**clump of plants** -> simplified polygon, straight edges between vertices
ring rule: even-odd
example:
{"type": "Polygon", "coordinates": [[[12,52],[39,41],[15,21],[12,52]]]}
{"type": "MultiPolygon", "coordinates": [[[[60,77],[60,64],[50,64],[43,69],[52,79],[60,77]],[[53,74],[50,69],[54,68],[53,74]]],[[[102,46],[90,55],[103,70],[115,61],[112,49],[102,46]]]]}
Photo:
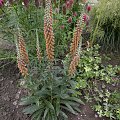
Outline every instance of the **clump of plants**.
{"type": "Polygon", "coordinates": [[[82,100],[78,98],[79,94],[78,93],[75,97],[74,94],[78,92],[72,87],[72,83],[74,83],[74,82],[71,78],[75,72],[79,61],[79,54],[81,43],[82,36],[81,38],[82,31],[85,25],[85,21],[84,20],[85,15],[83,12],[79,18],[77,22],[76,27],[73,33],[72,44],[71,42],[70,49],[70,53],[69,65],[63,68],[63,64],[60,58],[60,60],[55,59],[55,40],[53,28],[53,21],[54,23],[53,16],[51,0],[46,0],[45,8],[44,21],[44,28],[45,50],[45,56],[43,57],[39,41],[39,33],[37,28],[36,31],[36,51],[37,57],[38,59],[34,58],[30,61],[29,56],[26,47],[25,41],[20,28],[18,27],[16,34],[14,36],[16,45],[17,57],[17,61],[18,67],[24,79],[22,82],[24,87],[28,90],[28,96],[24,98],[21,99],[20,105],[26,105],[26,108],[22,111],[26,114],[30,114],[33,120],[39,119],[50,120],[59,120],[63,119],[63,120],[68,118],[66,113],[65,111],[71,112],[72,113],[76,115],[80,110],[79,106],[80,104],[84,104],[82,100]]]}
{"type": "MultiPolygon", "coordinates": [[[[110,65],[106,66],[102,65],[101,57],[99,54],[99,45],[95,45],[94,47],[90,47],[88,40],[87,43],[86,48],[82,48],[82,33],[84,28],[88,23],[89,18],[85,12],[89,12],[91,10],[91,6],[85,1],[85,3],[80,9],[79,13],[82,13],[80,17],[74,13],[76,11],[74,5],[75,1],[69,0],[65,2],[66,14],[64,10],[64,1],[58,1],[54,0],[52,5],[50,0],[46,0],[46,3],[42,2],[43,6],[37,4],[37,0],[35,4],[31,1],[23,0],[23,6],[21,0],[5,6],[4,12],[7,13],[3,19],[6,19],[0,23],[1,28],[6,28],[1,32],[9,33],[11,40],[14,36],[16,47],[17,57],[17,61],[18,67],[24,79],[21,82],[21,87],[22,87],[28,90],[28,95],[21,99],[20,105],[25,105],[25,109],[22,111],[26,114],[29,114],[33,120],[37,120],[41,119],[46,120],[64,120],[68,118],[66,111],[70,112],[76,115],[80,112],[79,104],[84,104],[83,101],[84,97],[88,101],[92,100],[95,101],[94,110],[98,113],[100,117],[103,116],[109,117],[112,119],[120,119],[119,89],[110,89],[109,86],[116,88],[119,84],[119,79],[117,76],[119,69],[117,66],[114,67],[110,65]],[[57,11],[56,7],[62,10],[62,12],[57,11]],[[81,12],[82,7],[86,9],[81,12]],[[65,57],[61,57],[61,53],[65,57]],[[35,5],[38,5],[37,8],[35,5]],[[54,7],[54,9],[51,8],[54,7]]],[[[98,29],[93,30],[96,32],[98,29]]]]}
{"type": "Polygon", "coordinates": [[[120,19],[119,21],[120,17],[120,9],[119,11],[120,1],[118,0],[100,0],[97,5],[94,6],[91,13],[92,19],[92,21],[91,22],[93,27],[92,40],[94,42],[100,43],[103,47],[104,48],[110,50],[119,50],[120,48],[120,19]]]}

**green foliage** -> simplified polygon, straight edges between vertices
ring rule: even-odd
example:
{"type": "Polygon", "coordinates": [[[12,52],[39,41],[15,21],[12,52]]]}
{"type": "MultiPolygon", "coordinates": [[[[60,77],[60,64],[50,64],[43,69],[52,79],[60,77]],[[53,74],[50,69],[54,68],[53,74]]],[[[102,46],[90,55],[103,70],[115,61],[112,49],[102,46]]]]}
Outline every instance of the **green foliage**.
{"type": "MultiPolygon", "coordinates": [[[[30,54],[30,56],[36,56],[36,40],[35,31],[37,28],[38,32],[40,41],[40,45],[43,55],[44,55],[45,48],[44,31],[43,32],[44,28],[44,6],[39,7],[37,8],[34,3],[34,1],[30,1],[29,4],[29,5],[26,9],[26,7],[22,5],[21,0],[20,0],[9,6],[5,6],[1,9],[5,12],[2,12],[3,16],[1,19],[0,28],[0,32],[2,32],[4,37],[2,38],[13,42],[14,38],[14,34],[16,34],[16,30],[18,27],[20,28],[22,32],[26,43],[28,47],[28,51],[30,54]]],[[[82,9],[83,11],[83,5],[82,7],[81,2],[76,2],[75,0],[74,4],[71,9],[67,10],[66,14],[63,14],[62,9],[62,7],[65,2],[66,1],[56,1],[56,5],[53,1],[53,19],[54,17],[53,23],[53,27],[55,35],[55,56],[58,58],[63,57],[66,55],[64,54],[68,52],[68,47],[70,44],[72,36],[72,33],[75,26],[77,20],[80,16],[82,9]],[[70,23],[68,22],[68,18],[71,17],[72,17],[72,22],[70,23]],[[74,14],[72,13],[77,12],[77,16],[72,15],[74,14]],[[56,12],[56,9],[59,9],[59,12],[56,12]],[[75,4],[78,3],[80,4],[75,4]],[[63,28],[61,27],[64,26],[63,28]]]]}
{"type": "Polygon", "coordinates": [[[93,38],[92,40],[97,43],[99,43],[104,47],[102,48],[113,50],[113,49],[116,50],[120,49],[120,19],[119,21],[120,17],[120,11],[119,6],[120,8],[120,1],[118,0],[100,0],[97,5],[94,6],[91,14],[92,15],[92,19],[91,24],[93,28],[92,38],[93,38]]]}
{"type": "Polygon", "coordinates": [[[70,84],[71,81],[68,76],[64,74],[64,69],[63,69],[58,66],[54,66],[49,64],[47,64],[44,62],[40,64],[37,64],[38,63],[34,61],[33,63],[32,63],[31,61],[30,73],[28,77],[26,78],[24,86],[26,88],[29,90],[29,93],[27,97],[21,99],[20,105],[26,105],[26,108],[22,111],[26,114],[28,114],[32,115],[32,119],[35,120],[61,120],[63,119],[64,120],[68,118],[65,111],[71,112],[71,113],[76,115],[80,110],[79,106],[80,104],[84,104],[82,100],[78,99],[78,98],[73,96],[73,93],[77,91],[75,90],[73,90],[71,85],[70,84]],[[34,66],[33,65],[34,62],[35,64],[36,63],[34,66]]]}
{"type": "Polygon", "coordinates": [[[102,61],[98,50],[100,48],[97,44],[93,47],[82,51],[81,58],[78,67],[77,72],[77,76],[75,77],[76,83],[74,86],[75,86],[75,89],[79,89],[80,92],[81,90],[81,94],[84,93],[85,97],[85,99],[88,101],[92,101],[90,100],[96,101],[96,103],[93,107],[95,111],[97,111],[100,117],[103,116],[110,117],[110,119],[120,119],[119,115],[120,103],[119,98],[120,100],[120,96],[119,83],[120,85],[119,77],[117,77],[117,72],[118,72],[120,68],[117,66],[113,67],[112,65],[106,65],[108,66],[102,65],[102,61]]]}

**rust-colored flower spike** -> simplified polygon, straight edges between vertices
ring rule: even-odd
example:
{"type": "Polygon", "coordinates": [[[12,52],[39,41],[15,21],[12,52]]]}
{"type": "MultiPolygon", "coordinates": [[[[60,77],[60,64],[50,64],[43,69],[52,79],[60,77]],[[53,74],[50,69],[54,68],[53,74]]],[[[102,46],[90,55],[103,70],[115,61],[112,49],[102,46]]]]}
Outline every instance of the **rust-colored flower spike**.
{"type": "Polygon", "coordinates": [[[38,33],[36,29],[36,36],[37,38],[36,43],[36,47],[37,57],[40,63],[41,63],[42,58],[42,54],[40,49],[39,42],[38,33]]]}
{"type": "Polygon", "coordinates": [[[52,24],[52,9],[51,0],[46,0],[45,12],[44,19],[44,35],[46,42],[46,49],[47,57],[49,61],[53,61],[54,59],[54,36],[52,24]]]}
{"type": "Polygon", "coordinates": [[[24,75],[24,77],[28,75],[28,72],[27,65],[29,62],[28,54],[27,53],[25,43],[23,37],[19,31],[18,34],[18,56],[17,57],[18,67],[22,75],[23,77],[24,75]]]}
{"type": "Polygon", "coordinates": [[[20,71],[20,74],[21,72],[22,76],[24,76],[24,77],[28,75],[28,71],[25,61],[24,63],[23,55],[22,57],[20,50],[21,52],[20,48],[21,44],[20,46],[21,42],[19,45],[19,40],[20,40],[18,36],[20,35],[15,35],[16,51],[17,51],[17,61],[18,67],[20,71]]]}
{"type": "Polygon", "coordinates": [[[28,70],[26,65],[24,61],[25,60],[21,60],[23,59],[17,57],[18,69],[19,67],[20,72],[22,75],[22,76],[26,77],[28,74],[28,70]]]}
{"type": "Polygon", "coordinates": [[[18,42],[20,54],[20,59],[22,59],[25,63],[26,64],[30,63],[29,62],[28,54],[26,50],[26,47],[23,37],[19,31],[18,36],[18,42]]]}
{"type": "Polygon", "coordinates": [[[76,55],[77,50],[80,39],[82,32],[82,31],[84,24],[83,17],[83,13],[80,18],[77,22],[77,24],[75,30],[73,34],[72,42],[70,48],[70,54],[72,58],[76,55]]]}
{"type": "Polygon", "coordinates": [[[76,68],[78,65],[80,59],[79,55],[76,54],[73,58],[70,64],[68,72],[71,77],[75,72],[76,70],[76,68]]]}

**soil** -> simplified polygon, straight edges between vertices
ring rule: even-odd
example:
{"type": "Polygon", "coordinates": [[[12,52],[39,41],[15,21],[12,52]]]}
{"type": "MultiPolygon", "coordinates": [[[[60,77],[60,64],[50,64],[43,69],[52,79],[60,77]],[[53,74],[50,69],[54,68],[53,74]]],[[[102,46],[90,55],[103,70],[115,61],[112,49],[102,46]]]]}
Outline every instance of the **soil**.
{"type": "MultiPolygon", "coordinates": [[[[16,65],[15,62],[9,61],[0,61],[0,120],[30,120],[30,116],[25,115],[22,113],[23,107],[18,105],[20,98],[26,95],[26,90],[22,89],[19,87],[20,79],[20,75],[16,65]]],[[[69,114],[69,120],[110,120],[107,118],[99,118],[97,114],[91,109],[91,104],[88,103],[83,106],[80,107],[81,111],[81,113],[76,116],[69,114]]]]}
{"type": "Polygon", "coordinates": [[[22,90],[18,87],[19,83],[19,79],[20,75],[19,73],[16,65],[15,62],[7,61],[8,62],[4,61],[6,62],[0,62],[0,120],[30,120],[28,116],[22,114],[22,110],[23,108],[22,106],[18,106],[19,101],[21,97],[22,96],[26,94],[25,91],[26,90],[22,90]]]}

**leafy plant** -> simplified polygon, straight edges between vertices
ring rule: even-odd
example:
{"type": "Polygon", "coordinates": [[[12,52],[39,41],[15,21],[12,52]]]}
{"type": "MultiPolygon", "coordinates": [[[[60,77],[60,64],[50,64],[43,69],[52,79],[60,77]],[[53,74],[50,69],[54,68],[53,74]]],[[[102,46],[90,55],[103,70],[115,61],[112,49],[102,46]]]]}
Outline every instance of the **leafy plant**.
{"type": "Polygon", "coordinates": [[[20,105],[25,105],[29,106],[27,107],[22,111],[26,114],[31,114],[33,120],[41,119],[50,120],[67,119],[67,116],[65,112],[66,111],[70,112],[76,115],[78,111],[79,113],[80,111],[79,104],[84,104],[83,101],[71,95],[77,91],[72,89],[71,88],[70,81],[69,77],[65,76],[63,76],[65,71],[58,66],[53,66],[52,68],[48,68],[51,66],[46,65],[49,67],[47,68],[46,69],[45,62],[42,66],[40,65],[36,68],[32,65],[32,69],[29,76],[26,80],[24,86],[24,87],[28,89],[30,93],[27,97],[21,99],[21,101],[20,105]],[[34,69],[36,69],[35,73],[34,74],[34,69]],[[62,75],[59,75],[60,74],[62,75]]]}
{"type": "MultiPolygon", "coordinates": [[[[77,93],[78,92],[74,89],[72,87],[73,80],[71,80],[71,76],[74,74],[79,58],[79,53],[78,55],[79,50],[78,48],[81,35],[84,26],[83,13],[78,20],[73,37],[71,47],[73,51],[72,57],[74,57],[78,59],[70,58],[71,63],[69,66],[70,69],[64,70],[64,67],[60,66],[58,62],[55,58],[55,41],[53,25],[52,8],[51,0],[46,0],[45,10],[44,17],[44,33],[45,45],[46,53],[44,57],[40,56],[41,55],[41,51],[39,43],[39,29],[36,29],[36,47],[36,51],[38,60],[36,63],[36,58],[34,57],[30,62],[28,52],[26,48],[25,40],[21,31],[19,23],[16,27],[17,27],[17,30],[15,35],[14,35],[16,46],[18,67],[22,75],[25,79],[24,82],[25,82],[24,86],[28,91],[28,97],[23,98],[21,101],[20,105],[27,105],[25,109],[22,111],[26,114],[28,114],[32,115],[32,119],[54,120],[61,119],[67,119],[67,114],[66,116],[65,111],[68,111],[74,114],[78,114],[76,113],[81,111],[79,109],[79,104],[84,104],[83,101],[77,98],[78,95],[74,96],[73,93],[77,93]],[[74,69],[71,74],[70,72],[74,66],[74,69]]],[[[61,65],[63,65],[62,62],[61,65]]]]}
{"type": "Polygon", "coordinates": [[[87,50],[83,50],[81,56],[81,57],[77,70],[77,76],[75,76],[76,84],[74,85],[76,89],[80,89],[82,95],[84,92],[85,98],[88,101],[96,101],[96,103],[97,104],[93,105],[94,110],[98,113],[101,118],[103,116],[110,117],[110,119],[120,119],[119,116],[119,111],[120,105],[119,101],[120,97],[120,92],[118,87],[116,86],[120,84],[119,79],[117,76],[117,74],[120,68],[117,66],[113,67],[112,65],[108,65],[106,66],[102,65],[102,60],[98,50],[100,48],[99,45],[95,45],[95,46],[91,48],[87,48],[87,50]],[[114,89],[111,88],[114,87],[114,89]]]}

